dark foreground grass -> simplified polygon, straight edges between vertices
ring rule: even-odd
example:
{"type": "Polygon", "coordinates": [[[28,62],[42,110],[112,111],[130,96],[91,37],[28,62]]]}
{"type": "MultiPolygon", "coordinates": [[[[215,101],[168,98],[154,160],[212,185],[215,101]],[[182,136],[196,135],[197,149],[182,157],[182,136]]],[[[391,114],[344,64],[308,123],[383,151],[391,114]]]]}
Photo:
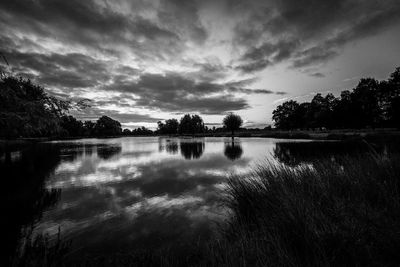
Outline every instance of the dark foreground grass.
{"type": "Polygon", "coordinates": [[[388,155],[370,154],[362,157],[341,158],[340,163],[330,160],[321,160],[310,166],[305,166],[294,169],[279,165],[268,165],[268,167],[260,167],[247,177],[232,177],[229,181],[229,204],[233,212],[229,228],[233,241],[241,243],[250,253],[241,259],[250,265],[313,266],[398,266],[400,262],[400,159],[398,154],[388,155]]]}
{"type": "MultiPolygon", "coordinates": [[[[226,205],[231,209],[231,216],[221,228],[217,238],[202,246],[185,245],[185,251],[174,248],[152,251],[136,251],[129,254],[115,255],[111,257],[86,258],[79,261],[57,260],[57,265],[96,266],[400,266],[400,154],[381,154],[371,153],[363,156],[341,157],[335,160],[325,159],[294,168],[283,165],[266,164],[255,169],[250,175],[229,178],[226,200],[226,205]]],[[[45,265],[52,266],[44,259],[45,265]]]]}

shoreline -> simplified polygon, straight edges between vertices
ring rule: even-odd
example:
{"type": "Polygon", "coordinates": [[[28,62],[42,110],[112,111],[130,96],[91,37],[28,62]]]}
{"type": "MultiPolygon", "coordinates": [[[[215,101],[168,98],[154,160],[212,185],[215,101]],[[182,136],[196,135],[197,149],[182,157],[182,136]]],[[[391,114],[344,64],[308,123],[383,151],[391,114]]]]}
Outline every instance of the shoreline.
{"type": "MultiPolygon", "coordinates": [[[[244,138],[265,138],[288,139],[322,140],[336,140],[367,139],[400,137],[400,130],[391,129],[357,130],[348,129],[344,130],[332,130],[310,131],[303,130],[285,131],[281,130],[259,131],[244,131],[235,133],[233,137],[244,138]]],[[[129,137],[156,137],[177,138],[181,137],[185,138],[194,137],[224,137],[228,138],[233,136],[225,131],[224,133],[212,133],[188,135],[129,135],[107,136],[89,136],[67,137],[49,137],[29,138],[7,139],[0,139],[0,146],[12,144],[14,145],[30,143],[35,143],[51,141],[63,141],[85,139],[105,139],[129,137]]]]}

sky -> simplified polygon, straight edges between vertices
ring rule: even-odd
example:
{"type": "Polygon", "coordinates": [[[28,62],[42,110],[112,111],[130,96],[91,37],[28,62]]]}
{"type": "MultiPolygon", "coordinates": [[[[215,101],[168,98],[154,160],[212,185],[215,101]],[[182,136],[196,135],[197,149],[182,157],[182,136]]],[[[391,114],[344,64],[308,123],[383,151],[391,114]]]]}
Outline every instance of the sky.
{"type": "Polygon", "coordinates": [[[272,111],[285,100],[309,101],[315,93],[339,95],[340,91],[354,88],[361,77],[374,77],[379,80],[386,79],[400,63],[400,0],[249,0],[245,1],[233,0],[122,0],[118,1],[104,0],[0,0],[0,51],[6,58],[9,64],[8,71],[31,80],[43,86],[49,94],[75,101],[86,98],[91,100],[91,107],[81,111],[70,111],[73,115],[83,120],[93,120],[103,115],[109,116],[121,122],[123,128],[149,127],[155,129],[157,121],[173,118],[180,118],[184,113],[199,114],[209,126],[219,125],[226,114],[232,112],[239,114],[247,127],[264,127],[272,122],[272,111]]]}

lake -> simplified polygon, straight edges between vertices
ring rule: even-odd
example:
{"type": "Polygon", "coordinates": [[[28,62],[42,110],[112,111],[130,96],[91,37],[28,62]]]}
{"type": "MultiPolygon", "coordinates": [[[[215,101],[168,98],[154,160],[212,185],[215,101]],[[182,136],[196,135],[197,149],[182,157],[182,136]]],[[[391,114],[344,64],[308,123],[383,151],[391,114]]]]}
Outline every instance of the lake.
{"type": "Polygon", "coordinates": [[[353,150],[360,151],[360,145],[352,145],[335,142],[319,142],[262,138],[235,138],[234,142],[229,138],[211,138],[126,137],[111,139],[87,139],[68,141],[43,142],[10,150],[1,154],[0,162],[3,184],[2,202],[7,232],[5,236],[7,247],[6,253],[13,254],[27,236],[47,235],[51,240],[60,235],[62,240],[71,240],[70,257],[79,257],[86,255],[103,255],[145,249],[157,249],[179,244],[201,244],[214,236],[217,226],[226,219],[228,212],[223,203],[224,190],[227,178],[231,175],[248,173],[256,164],[270,164],[281,163],[292,166],[311,161],[315,158],[328,157],[353,150]]]}

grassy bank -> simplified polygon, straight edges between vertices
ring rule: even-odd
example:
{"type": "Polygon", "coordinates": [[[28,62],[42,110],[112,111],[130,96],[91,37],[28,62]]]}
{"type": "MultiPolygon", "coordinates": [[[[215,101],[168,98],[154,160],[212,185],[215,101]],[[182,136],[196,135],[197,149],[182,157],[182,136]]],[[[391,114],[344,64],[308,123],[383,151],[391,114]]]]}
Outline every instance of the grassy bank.
{"type": "Polygon", "coordinates": [[[338,160],[320,160],[311,166],[293,169],[280,165],[276,166],[260,167],[247,177],[234,177],[229,180],[229,205],[233,211],[228,232],[234,243],[246,253],[240,259],[244,265],[271,266],[398,266],[400,259],[398,252],[400,244],[400,154],[382,155],[373,154],[350,158],[343,157],[338,160]]]}

